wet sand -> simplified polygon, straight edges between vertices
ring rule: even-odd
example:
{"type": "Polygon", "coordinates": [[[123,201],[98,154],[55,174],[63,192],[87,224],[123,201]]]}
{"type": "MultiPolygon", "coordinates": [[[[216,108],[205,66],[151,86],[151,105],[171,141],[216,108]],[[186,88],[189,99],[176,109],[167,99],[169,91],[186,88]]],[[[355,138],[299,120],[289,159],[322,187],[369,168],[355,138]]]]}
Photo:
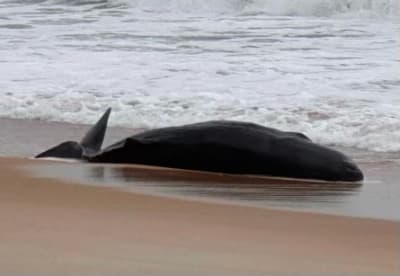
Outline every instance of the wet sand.
{"type": "Polygon", "coordinates": [[[115,164],[108,164],[82,163],[78,166],[72,162],[63,162],[46,163],[38,162],[34,165],[27,167],[28,171],[40,177],[60,179],[98,186],[106,186],[138,193],[191,200],[248,206],[328,214],[400,221],[400,188],[395,179],[400,179],[400,173],[397,169],[400,165],[399,161],[380,161],[359,163],[366,175],[366,180],[362,182],[330,182],[256,176],[225,174],[185,170],[128,164],[121,165],[115,164]]]}
{"type": "MultiPolygon", "coordinates": [[[[293,184],[289,181],[282,181],[275,183],[254,183],[253,179],[244,182],[236,178],[214,181],[197,174],[190,177],[179,178],[168,177],[163,173],[158,175],[153,171],[142,176],[128,167],[120,169],[111,167],[94,167],[66,165],[46,168],[40,168],[42,176],[61,178],[74,182],[93,182],[97,185],[116,186],[121,186],[137,192],[210,201],[215,200],[227,200],[246,205],[279,209],[300,210],[310,212],[320,212],[330,214],[371,218],[386,219],[400,221],[400,190],[397,179],[400,179],[400,153],[377,153],[358,150],[351,148],[341,148],[340,150],[355,159],[365,173],[365,180],[363,185],[322,184],[298,183],[293,184]]],[[[0,156],[31,157],[63,141],[70,140],[79,141],[91,126],[57,122],[48,122],[36,120],[25,120],[0,118],[1,133],[0,138],[0,156]]],[[[107,131],[104,146],[108,145],[142,130],[113,127],[109,127],[107,131]]]]}
{"type": "Polygon", "coordinates": [[[306,275],[400,275],[400,227],[398,222],[383,220],[355,218],[297,212],[271,210],[259,208],[200,202],[146,195],[122,191],[115,188],[75,185],[66,181],[33,177],[27,174],[25,166],[46,161],[0,158],[0,245],[0,274],[9,275],[100,275],[306,275]]]}

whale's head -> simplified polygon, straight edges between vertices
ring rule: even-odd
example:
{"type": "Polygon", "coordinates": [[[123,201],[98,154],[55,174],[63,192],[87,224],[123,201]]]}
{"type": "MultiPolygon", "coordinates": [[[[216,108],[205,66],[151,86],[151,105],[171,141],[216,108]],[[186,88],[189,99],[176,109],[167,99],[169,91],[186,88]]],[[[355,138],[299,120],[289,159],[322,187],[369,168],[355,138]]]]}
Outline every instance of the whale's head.
{"type": "Polygon", "coordinates": [[[87,159],[87,157],[95,155],[100,151],[104,138],[111,109],[109,108],[98,121],[86,134],[83,139],[79,143],[74,141],[66,141],[39,154],[34,158],[39,158],[52,157],[57,158],[80,159],[87,159]]]}
{"type": "Polygon", "coordinates": [[[284,153],[280,152],[282,156],[290,156],[290,162],[286,162],[285,164],[289,164],[283,169],[287,170],[291,170],[298,178],[315,179],[330,181],[336,181],[351,182],[362,181],[364,177],[361,170],[354,161],[342,153],[333,149],[302,139],[290,137],[288,138],[280,139],[279,151],[284,151],[284,153]]]}
{"type": "Polygon", "coordinates": [[[310,154],[307,156],[303,156],[303,166],[305,170],[309,168],[313,171],[317,179],[324,179],[330,181],[338,181],[351,182],[362,181],[364,177],[361,169],[357,166],[355,162],[348,157],[341,153],[335,150],[315,144],[313,148],[309,150],[310,154]]]}
{"type": "Polygon", "coordinates": [[[360,168],[351,160],[348,158],[346,158],[342,160],[342,164],[343,168],[342,173],[342,177],[344,180],[345,181],[362,181],[364,177],[362,172],[360,168]]]}

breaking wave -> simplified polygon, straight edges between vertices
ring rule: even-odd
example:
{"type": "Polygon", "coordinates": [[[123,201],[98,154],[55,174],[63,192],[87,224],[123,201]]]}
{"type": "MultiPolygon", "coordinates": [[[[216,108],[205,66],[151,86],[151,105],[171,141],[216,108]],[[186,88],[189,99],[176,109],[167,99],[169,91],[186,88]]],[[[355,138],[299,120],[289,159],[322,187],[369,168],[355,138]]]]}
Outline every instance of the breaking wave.
{"type": "Polygon", "coordinates": [[[203,120],[224,119],[251,121],[282,129],[303,132],[319,143],[387,152],[400,151],[400,81],[398,70],[400,62],[398,37],[400,26],[394,16],[399,14],[399,0],[143,0],[0,0],[0,117],[62,121],[92,124],[108,106],[114,107],[110,124],[135,128],[185,124],[203,120]]]}

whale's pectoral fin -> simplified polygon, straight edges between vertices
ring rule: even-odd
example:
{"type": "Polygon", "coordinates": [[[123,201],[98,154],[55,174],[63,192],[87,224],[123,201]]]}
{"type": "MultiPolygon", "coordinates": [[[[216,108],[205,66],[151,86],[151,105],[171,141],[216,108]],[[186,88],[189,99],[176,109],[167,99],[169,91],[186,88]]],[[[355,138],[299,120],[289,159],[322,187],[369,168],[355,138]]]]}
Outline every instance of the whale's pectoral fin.
{"type": "Polygon", "coordinates": [[[98,121],[87,133],[81,141],[80,144],[82,146],[85,155],[92,155],[98,153],[101,149],[104,139],[107,127],[109,117],[111,112],[111,108],[108,108],[101,118],[98,121]]]}

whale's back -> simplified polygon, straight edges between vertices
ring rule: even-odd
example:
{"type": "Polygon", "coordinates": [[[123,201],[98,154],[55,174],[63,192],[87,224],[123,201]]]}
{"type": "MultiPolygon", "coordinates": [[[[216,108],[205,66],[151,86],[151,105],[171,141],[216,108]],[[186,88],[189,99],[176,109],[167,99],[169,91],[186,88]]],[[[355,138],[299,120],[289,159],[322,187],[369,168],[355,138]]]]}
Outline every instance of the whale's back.
{"type": "Polygon", "coordinates": [[[256,124],[230,121],[211,121],[177,127],[162,128],[146,131],[123,140],[105,149],[105,150],[90,160],[94,162],[132,163],[186,169],[239,174],[252,174],[326,180],[346,180],[347,176],[342,165],[350,160],[341,153],[314,143],[304,135],[300,133],[287,132],[261,126],[256,124]]]}

